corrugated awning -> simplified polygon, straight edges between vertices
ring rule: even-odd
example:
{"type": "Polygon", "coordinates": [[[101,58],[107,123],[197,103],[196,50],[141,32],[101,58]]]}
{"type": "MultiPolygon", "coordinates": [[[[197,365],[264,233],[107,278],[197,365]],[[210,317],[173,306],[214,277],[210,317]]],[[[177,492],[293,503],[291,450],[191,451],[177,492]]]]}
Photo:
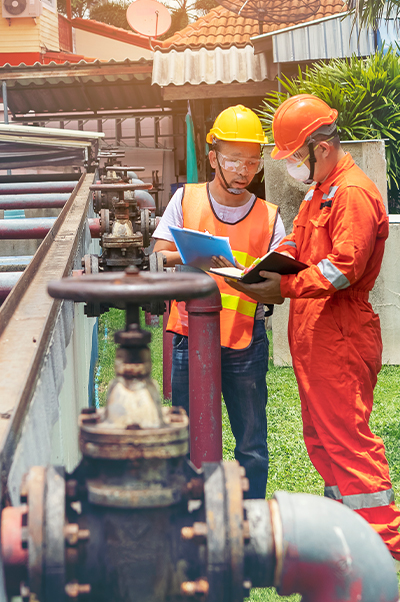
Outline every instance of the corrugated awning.
{"type": "Polygon", "coordinates": [[[62,165],[82,165],[86,157],[86,151],[93,141],[96,145],[98,140],[104,137],[103,133],[85,131],[87,132],[28,126],[23,126],[16,124],[0,124],[0,169],[12,169],[49,165],[53,166],[62,165]]]}
{"type": "Polygon", "coordinates": [[[308,23],[304,23],[283,29],[277,32],[272,32],[251,38],[256,53],[262,53],[267,49],[272,36],[273,48],[273,59],[275,63],[310,61],[325,59],[351,57],[354,53],[358,56],[367,56],[375,52],[374,37],[372,30],[363,29],[359,30],[357,26],[352,27],[352,16],[347,13],[344,17],[343,14],[334,15],[308,23]]]}
{"type": "Polygon", "coordinates": [[[151,85],[152,61],[143,59],[134,62],[128,59],[124,61],[92,62],[82,61],[76,64],[65,63],[61,65],[54,63],[46,65],[37,63],[32,66],[21,65],[14,67],[7,65],[0,68],[0,80],[6,81],[7,89],[8,105],[14,116],[25,114],[31,111],[36,113],[79,112],[90,111],[95,114],[101,111],[150,108],[160,107],[162,103],[160,87],[151,85]]]}
{"type": "Polygon", "coordinates": [[[212,85],[218,83],[229,84],[233,83],[260,82],[273,78],[276,72],[272,75],[271,70],[272,65],[268,65],[264,55],[254,55],[254,48],[249,44],[242,48],[234,46],[227,49],[219,47],[210,50],[205,48],[194,50],[187,48],[182,51],[171,49],[167,52],[155,51],[153,59],[153,83],[160,86],[192,84],[192,85],[207,84],[212,85]]]}

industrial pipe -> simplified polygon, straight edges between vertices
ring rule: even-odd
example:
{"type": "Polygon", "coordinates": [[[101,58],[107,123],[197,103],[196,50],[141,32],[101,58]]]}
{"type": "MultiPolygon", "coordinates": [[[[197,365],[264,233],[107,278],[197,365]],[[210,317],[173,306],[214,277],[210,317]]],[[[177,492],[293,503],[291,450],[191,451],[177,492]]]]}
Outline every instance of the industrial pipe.
{"type": "Polygon", "coordinates": [[[155,211],[156,207],[155,202],[151,194],[146,191],[142,190],[138,190],[136,191],[135,192],[135,199],[139,208],[142,209],[147,208],[152,211],[155,211]]]}
{"type": "MultiPolygon", "coordinates": [[[[12,219],[0,220],[0,239],[4,240],[27,239],[43,239],[52,227],[56,220],[56,217],[41,217],[39,218],[12,219]]],[[[88,218],[88,223],[92,238],[100,238],[100,218],[88,218]]]]}
{"type": "Polygon", "coordinates": [[[393,560],[382,539],[363,518],[342,504],[326,498],[304,494],[289,494],[285,492],[278,492],[274,494],[279,510],[278,518],[270,504],[272,522],[275,539],[276,560],[273,584],[281,596],[288,596],[294,593],[302,593],[302,602],[398,602],[399,596],[398,585],[393,560]]]}
{"type": "Polygon", "coordinates": [[[188,314],[189,336],[188,340],[189,358],[189,409],[190,431],[190,458],[194,465],[199,468],[203,462],[214,462],[222,460],[222,426],[221,403],[221,356],[220,333],[220,312],[222,308],[220,294],[219,290],[208,297],[201,299],[192,299],[186,302],[186,307],[188,314]]]}
{"type": "Polygon", "coordinates": [[[33,257],[34,256],[4,256],[0,258],[0,272],[22,272],[29,264],[33,257]]]}
{"type": "Polygon", "coordinates": [[[35,194],[50,193],[71,193],[74,189],[78,182],[79,181],[74,180],[72,181],[55,181],[47,182],[5,183],[1,185],[0,191],[0,195],[17,194],[30,194],[37,193],[35,194]]]}
{"type": "Polygon", "coordinates": [[[46,194],[4,195],[0,195],[0,209],[3,210],[47,208],[62,208],[70,197],[69,193],[62,194],[46,194]]]}
{"type": "Polygon", "coordinates": [[[21,276],[23,272],[5,272],[0,274],[0,304],[4,301],[21,276]]]}
{"type": "Polygon", "coordinates": [[[163,395],[165,399],[172,399],[171,381],[172,361],[172,342],[174,334],[166,330],[170,312],[170,301],[165,301],[166,310],[163,315],[163,395]]]}

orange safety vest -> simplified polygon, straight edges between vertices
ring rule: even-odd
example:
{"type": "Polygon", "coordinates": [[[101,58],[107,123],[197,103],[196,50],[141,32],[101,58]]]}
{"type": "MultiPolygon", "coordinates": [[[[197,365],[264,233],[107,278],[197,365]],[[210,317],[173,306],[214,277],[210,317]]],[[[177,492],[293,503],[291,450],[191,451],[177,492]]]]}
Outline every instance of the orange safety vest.
{"type": "MultiPolygon", "coordinates": [[[[268,252],[272,240],[279,208],[275,205],[257,198],[247,215],[234,224],[225,223],[216,216],[213,210],[209,194],[208,183],[185,185],[182,202],[184,227],[216,235],[229,237],[231,247],[235,258],[246,267],[250,266],[257,257],[261,257],[268,252]]],[[[212,275],[218,286],[221,294],[222,310],[220,315],[221,333],[221,346],[237,349],[244,349],[251,343],[257,302],[246,295],[237,291],[228,285],[222,277],[212,275]]],[[[166,330],[188,336],[188,318],[184,302],[173,301],[168,324],[166,330]]]]}

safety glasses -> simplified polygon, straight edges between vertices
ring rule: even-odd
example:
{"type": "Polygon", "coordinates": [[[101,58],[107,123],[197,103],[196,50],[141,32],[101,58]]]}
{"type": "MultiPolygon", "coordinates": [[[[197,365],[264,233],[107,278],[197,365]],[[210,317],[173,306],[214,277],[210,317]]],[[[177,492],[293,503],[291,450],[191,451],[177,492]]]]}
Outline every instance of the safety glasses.
{"type": "Polygon", "coordinates": [[[257,159],[236,159],[230,158],[224,155],[217,151],[217,157],[222,168],[223,169],[230,172],[239,173],[245,168],[250,173],[255,174],[260,172],[263,167],[264,163],[264,159],[262,155],[257,159]]]}
{"type": "MultiPolygon", "coordinates": [[[[310,157],[310,153],[309,153],[303,158],[301,154],[300,150],[294,153],[289,157],[288,158],[289,161],[296,162],[296,166],[299,167],[305,163],[310,157]]],[[[323,141],[326,142],[330,142],[334,137],[335,136],[331,136],[331,137],[323,141]]],[[[314,153],[317,148],[318,148],[320,143],[317,143],[315,147],[314,148],[314,153]]]]}

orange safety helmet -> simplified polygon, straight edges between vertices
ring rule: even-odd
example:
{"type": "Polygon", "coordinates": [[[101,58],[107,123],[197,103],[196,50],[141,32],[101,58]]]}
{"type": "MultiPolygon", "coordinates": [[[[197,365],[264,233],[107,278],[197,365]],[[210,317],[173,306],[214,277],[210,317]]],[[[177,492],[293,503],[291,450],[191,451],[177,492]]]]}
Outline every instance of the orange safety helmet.
{"type": "Polygon", "coordinates": [[[237,105],[229,107],[220,113],[215,120],[213,126],[206,137],[207,143],[212,144],[215,139],[226,141],[243,142],[250,142],[264,145],[267,141],[263,131],[261,123],[257,115],[250,109],[242,105],[237,105]]]}
{"type": "Polygon", "coordinates": [[[330,107],[322,100],[314,95],[306,94],[301,94],[292,97],[283,102],[278,108],[274,116],[272,124],[275,146],[271,154],[272,159],[286,159],[304,145],[308,136],[324,125],[332,124],[336,119],[338,115],[337,110],[330,107]]]}

